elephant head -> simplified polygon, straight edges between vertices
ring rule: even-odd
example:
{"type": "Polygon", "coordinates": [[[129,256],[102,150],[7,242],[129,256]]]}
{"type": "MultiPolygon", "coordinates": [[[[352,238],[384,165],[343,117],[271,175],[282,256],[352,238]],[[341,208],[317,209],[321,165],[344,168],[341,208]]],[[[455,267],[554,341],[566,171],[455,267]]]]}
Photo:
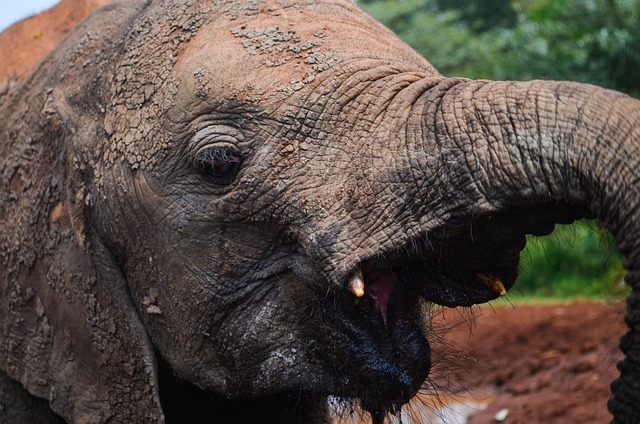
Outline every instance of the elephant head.
{"type": "Polygon", "coordinates": [[[620,344],[625,355],[609,406],[617,422],[632,422],[640,412],[640,307],[639,182],[635,175],[640,147],[640,103],[622,94],[587,85],[564,82],[488,82],[446,77],[349,1],[289,1],[133,0],[111,3],[85,19],[29,77],[0,96],[1,171],[0,292],[0,369],[34,396],[45,398],[56,413],[71,421],[155,421],[226,416],[228,420],[303,422],[326,420],[326,396],[359,400],[376,422],[413,397],[427,378],[431,367],[430,312],[432,305],[467,306],[495,299],[513,286],[526,234],[549,234],[554,224],[584,217],[597,219],[614,233],[629,270],[628,332],[620,344]]]}

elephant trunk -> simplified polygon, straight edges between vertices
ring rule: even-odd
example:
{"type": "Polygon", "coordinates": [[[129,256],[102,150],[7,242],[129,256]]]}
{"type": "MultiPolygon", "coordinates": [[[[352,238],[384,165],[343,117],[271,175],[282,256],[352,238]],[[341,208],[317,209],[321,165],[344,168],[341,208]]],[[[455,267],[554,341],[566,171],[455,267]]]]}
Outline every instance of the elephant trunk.
{"type": "Polygon", "coordinates": [[[563,207],[574,211],[573,219],[585,216],[599,219],[616,237],[619,249],[626,257],[626,266],[630,271],[625,279],[633,290],[628,300],[626,319],[630,331],[622,338],[621,347],[626,356],[618,365],[622,376],[612,384],[613,395],[608,405],[616,423],[636,423],[640,397],[640,180],[637,176],[640,168],[640,102],[622,94],[583,84],[560,82],[495,82],[448,79],[433,87],[414,103],[415,113],[408,123],[409,144],[415,143],[417,149],[426,148],[433,163],[427,163],[424,169],[438,169],[428,180],[448,186],[449,190],[420,189],[430,207],[447,204],[449,217],[479,217],[516,209],[520,211],[548,204],[551,211],[563,207]]]}

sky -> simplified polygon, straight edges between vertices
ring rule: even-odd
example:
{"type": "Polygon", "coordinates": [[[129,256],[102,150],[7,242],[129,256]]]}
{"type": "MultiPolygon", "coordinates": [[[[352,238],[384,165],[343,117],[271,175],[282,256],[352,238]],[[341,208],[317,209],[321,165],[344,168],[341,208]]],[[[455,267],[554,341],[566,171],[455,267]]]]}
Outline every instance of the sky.
{"type": "Polygon", "coordinates": [[[0,31],[4,30],[13,23],[17,21],[40,12],[49,8],[58,2],[58,0],[0,0],[0,31]]]}

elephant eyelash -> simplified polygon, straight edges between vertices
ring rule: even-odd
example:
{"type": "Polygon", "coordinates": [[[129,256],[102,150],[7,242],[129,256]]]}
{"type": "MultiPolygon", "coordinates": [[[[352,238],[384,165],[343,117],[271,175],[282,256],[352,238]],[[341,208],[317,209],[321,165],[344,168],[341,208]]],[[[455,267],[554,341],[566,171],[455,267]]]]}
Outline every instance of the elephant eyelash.
{"type": "Polygon", "coordinates": [[[194,159],[194,166],[201,176],[206,180],[220,186],[226,186],[232,183],[240,170],[245,155],[236,148],[229,146],[212,146],[201,149],[196,155],[194,159]]]}

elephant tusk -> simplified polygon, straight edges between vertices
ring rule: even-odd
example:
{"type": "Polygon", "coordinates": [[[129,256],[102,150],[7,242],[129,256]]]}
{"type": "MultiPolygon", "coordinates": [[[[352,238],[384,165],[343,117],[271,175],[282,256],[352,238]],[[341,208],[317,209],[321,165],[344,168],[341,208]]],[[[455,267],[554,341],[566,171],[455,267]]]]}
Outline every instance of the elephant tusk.
{"type": "Polygon", "coordinates": [[[491,289],[500,296],[505,296],[507,292],[501,280],[497,277],[490,274],[478,273],[477,276],[481,284],[491,289]]]}
{"type": "Polygon", "coordinates": [[[357,297],[361,297],[365,294],[364,287],[364,281],[363,276],[361,270],[358,269],[348,281],[348,290],[352,293],[357,297]]]}

